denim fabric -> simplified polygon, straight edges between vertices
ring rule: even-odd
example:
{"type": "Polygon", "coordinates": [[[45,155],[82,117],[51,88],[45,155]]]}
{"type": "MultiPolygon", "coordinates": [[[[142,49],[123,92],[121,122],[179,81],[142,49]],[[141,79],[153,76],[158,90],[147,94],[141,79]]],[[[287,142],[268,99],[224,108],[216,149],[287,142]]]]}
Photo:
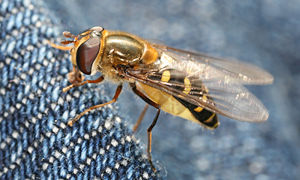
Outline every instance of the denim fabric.
{"type": "Polygon", "coordinates": [[[112,105],[93,112],[83,117],[71,128],[66,123],[73,117],[87,107],[110,100],[98,86],[80,87],[74,89],[67,93],[62,93],[62,88],[69,84],[66,78],[68,71],[72,69],[68,53],[55,50],[46,43],[45,39],[53,41],[59,36],[60,32],[49,18],[44,9],[34,1],[4,0],[0,4],[1,21],[0,70],[1,74],[0,93],[0,179],[7,179],[114,179],[159,179],[153,172],[138,143],[121,120],[116,114],[118,110],[112,105]]]}
{"type": "Polygon", "coordinates": [[[251,179],[263,180],[272,179],[296,179],[300,176],[299,127],[300,85],[299,54],[300,4],[297,0],[292,0],[288,2],[279,0],[245,1],[236,0],[218,1],[200,0],[154,1],[142,0],[138,1],[84,0],[55,0],[47,1],[40,7],[33,8],[32,3],[36,5],[36,1],[1,0],[1,11],[0,78],[0,175],[1,179],[24,178],[75,178],[137,179],[137,177],[153,179],[164,177],[168,179],[251,179]],[[128,92],[122,93],[118,102],[119,106],[115,104],[92,112],[82,118],[72,128],[66,125],[67,121],[89,106],[110,100],[114,92],[109,85],[92,85],[76,88],[67,93],[61,93],[62,87],[68,86],[67,74],[71,69],[68,53],[61,52],[47,46],[43,39],[57,40],[64,29],[76,33],[96,25],[109,29],[121,30],[159,41],[178,48],[194,50],[225,57],[234,57],[258,65],[271,72],[276,79],[273,85],[262,87],[250,87],[251,91],[260,98],[270,111],[268,122],[260,124],[239,122],[220,117],[221,125],[214,131],[205,130],[191,122],[162,113],[156,126],[153,131],[153,142],[152,153],[155,164],[160,171],[154,175],[145,157],[146,130],[154,116],[154,109],[150,109],[139,131],[133,136],[130,129],[142,110],[143,102],[128,92]],[[142,139],[140,145],[136,139],[142,139]]]}

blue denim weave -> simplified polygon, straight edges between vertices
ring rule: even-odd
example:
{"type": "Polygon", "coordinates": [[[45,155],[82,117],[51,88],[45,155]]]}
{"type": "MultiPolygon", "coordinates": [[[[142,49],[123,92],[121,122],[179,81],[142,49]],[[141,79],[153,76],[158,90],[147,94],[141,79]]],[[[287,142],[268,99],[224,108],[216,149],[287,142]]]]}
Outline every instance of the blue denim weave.
{"type": "Polygon", "coordinates": [[[245,179],[267,180],[272,179],[298,179],[300,175],[299,129],[300,84],[299,58],[300,1],[296,0],[287,2],[280,0],[245,1],[235,0],[220,1],[214,0],[178,0],[174,1],[148,0],[131,1],[113,0],[58,0],[44,1],[42,5],[35,0],[0,0],[0,27],[1,31],[0,44],[0,179],[168,179],[245,179]],[[205,130],[191,122],[162,113],[156,126],[153,131],[152,153],[154,162],[160,172],[154,174],[145,156],[146,130],[154,116],[154,110],[150,108],[141,127],[134,136],[131,131],[132,125],[138,116],[144,103],[125,91],[120,97],[118,103],[93,111],[83,117],[72,127],[68,127],[66,123],[77,114],[88,107],[111,100],[115,89],[107,88],[107,85],[89,85],[75,88],[66,93],[62,93],[62,88],[68,86],[67,74],[72,68],[69,58],[69,54],[49,47],[45,39],[58,43],[62,31],[68,30],[75,34],[96,25],[109,29],[126,31],[146,38],[157,39],[169,45],[179,48],[206,52],[215,55],[235,57],[263,67],[275,75],[274,85],[262,87],[250,87],[251,91],[260,98],[269,110],[271,116],[266,123],[259,124],[238,122],[220,116],[221,125],[214,131],[205,130]]]}
{"type": "Polygon", "coordinates": [[[55,50],[48,45],[45,40],[54,41],[61,33],[47,16],[42,8],[35,1],[3,0],[0,5],[1,21],[0,69],[1,73],[0,92],[0,179],[92,179],[96,178],[107,179],[157,179],[143,153],[135,139],[127,129],[116,114],[117,110],[114,106],[109,106],[90,113],[79,120],[72,128],[66,124],[70,119],[87,107],[110,100],[98,86],[80,87],[63,94],[61,89],[68,85],[67,72],[72,69],[68,53],[55,50]]]}

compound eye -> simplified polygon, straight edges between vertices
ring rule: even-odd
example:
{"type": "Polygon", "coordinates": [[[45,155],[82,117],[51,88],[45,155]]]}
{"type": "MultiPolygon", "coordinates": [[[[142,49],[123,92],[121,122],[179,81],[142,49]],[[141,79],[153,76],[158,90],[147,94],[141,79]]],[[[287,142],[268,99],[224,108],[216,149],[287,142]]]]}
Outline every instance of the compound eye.
{"type": "Polygon", "coordinates": [[[95,60],[99,51],[100,47],[100,38],[98,37],[91,37],[91,38],[82,44],[80,46],[77,51],[76,57],[77,65],[80,71],[84,73],[85,74],[90,75],[91,73],[93,63],[95,60]]]}

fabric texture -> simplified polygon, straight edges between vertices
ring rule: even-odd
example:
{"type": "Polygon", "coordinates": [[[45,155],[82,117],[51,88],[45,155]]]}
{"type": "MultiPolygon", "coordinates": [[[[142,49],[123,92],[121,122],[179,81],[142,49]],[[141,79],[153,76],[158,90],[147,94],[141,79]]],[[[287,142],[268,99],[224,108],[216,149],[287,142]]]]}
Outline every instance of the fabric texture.
{"type": "Polygon", "coordinates": [[[278,179],[296,179],[300,176],[299,127],[300,86],[299,55],[299,36],[297,31],[300,27],[299,16],[300,3],[296,0],[287,2],[279,0],[267,0],[246,2],[238,0],[216,1],[203,0],[199,1],[181,0],[176,1],[144,0],[137,1],[107,0],[64,0],[39,1],[35,0],[0,0],[0,124],[0,179],[194,179],[255,179],[259,180],[278,179]],[[45,40],[57,42],[62,38],[61,32],[67,30],[75,34],[93,26],[102,26],[107,29],[126,31],[150,39],[157,39],[161,42],[177,48],[200,51],[218,56],[233,57],[263,67],[274,75],[275,81],[273,85],[261,87],[256,86],[248,88],[269,108],[270,117],[266,123],[244,123],[220,117],[220,125],[215,131],[208,131],[191,122],[162,113],[153,132],[152,157],[158,172],[153,172],[145,155],[146,139],[146,130],[155,114],[155,110],[151,108],[137,133],[132,135],[131,128],[143,108],[144,102],[126,91],[121,94],[118,102],[87,114],[71,127],[67,126],[67,122],[88,107],[111,100],[116,87],[108,84],[82,86],[63,93],[62,88],[68,86],[67,74],[72,68],[68,53],[51,48],[45,40]]]}
{"type": "Polygon", "coordinates": [[[54,41],[61,33],[45,13],[44,9],[34,1],[27,1],[10,0],[1,2],[1,44],[0,67],[1,71],[0,122],[1,131],[0,140],[0,175],[1,179],[115,179],[157,179],[158,175],[153,172],[141,149],[132,134],[116,114],[117,110],[114,106],[109,106],[93,112],[81,118],[72,128],[66,124],[71,118],[88,107],[110,100],[97,86],[88,86],[76,88],[66,93],[62,93],[62,88],[68,85],[67,74],[72,68],[68,53],[55,50],[47,44],[46,40],[54,41]]]}

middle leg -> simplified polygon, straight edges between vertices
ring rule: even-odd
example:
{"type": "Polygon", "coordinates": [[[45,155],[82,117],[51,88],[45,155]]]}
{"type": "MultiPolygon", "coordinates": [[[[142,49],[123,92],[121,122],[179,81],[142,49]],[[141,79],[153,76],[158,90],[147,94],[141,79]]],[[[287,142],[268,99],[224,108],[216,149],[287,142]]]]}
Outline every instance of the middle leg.
{"type": "Polygon", "coordinates": [[[149,104],[146,104],[144,108],[137,121],[133,128],[133,132],[137,132],[136,131],[140,125],[142,120],[143,120],[146,112],[149,106],[149,104]]]}
{"type": "MultiPolygon", "coordinates": [[[[152,144],[152,130],[156,124],[160,113],[160,108],[159,104],[158,104],[154,102],[145,95],[140,91],[137,89],[135,84],[134,83],[130,83],[130,85],[132,88],[133,92],[143,99],[146,102],[154,107],[158,110],[154,119],[150,126],[148,127],[147,132],[148,142],[147,151],[148,161],[149,161],[151,166],[154,171],[156,171],[156,170],[152,162],[151,150],[152,144]]],[[[141,121],[140,119],[137,121],[141,121]]],[[[141,122],[136,122],[139,123],[141,122]]]]}

